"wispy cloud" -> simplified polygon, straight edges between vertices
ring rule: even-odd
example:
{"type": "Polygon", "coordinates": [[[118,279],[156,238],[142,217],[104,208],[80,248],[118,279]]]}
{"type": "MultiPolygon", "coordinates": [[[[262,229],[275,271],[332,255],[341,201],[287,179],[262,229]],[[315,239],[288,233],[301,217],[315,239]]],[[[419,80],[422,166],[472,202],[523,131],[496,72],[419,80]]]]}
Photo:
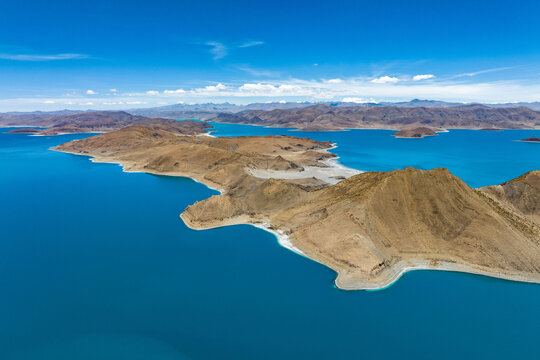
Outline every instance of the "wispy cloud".
{"type": "Polygon", "coordinates": [[[234,68],[247,73],[254,76],[267,77],[272,77],[279,78],[282,74],[282,72],[269,70],[261,69],[256,69],[251,67],[247,65],[237,65],[239,66],[234,66],[234,68]]]}
{"type": "Polygon", "coordinates": [[[227,56],[231,49],[240,48],[247,48],[264,44],[264,41],[250,41],[244,42],[239,45],[230,46],[218,41],[208,41],[203,44],[210,48],[209,51],[213,56],[213,59],[217,61],[227,56]]]}
{"type": "Polygon", "coordinates": [[[93,90],[87,90],[86,93],[88,95],[94,95],[99,94],[93,90]]]}
{"type": "Polygon", "coordinates": [[[214,60],[218,60],[228,55],[228,48],[222,43],[215,41],[209,41],[204,44],[210,47],[209,53],[213,54],[213,58],[214,60]]]}
{"type": "Polygon", "coordinates": [[[452,78],[467,77],[471,77],[476,76],[482,74],[494,72],[509,70],[517,67],[519,66],[511,66],[509,67],[502,67],[486,69],[474,72],[464,73],[456,75],[452,78]]]}
{"type": "Polygon", "coordinates": [[[6,60],[21,61],[49,61],[64,60],[83,59],[88,58],[88,55],[67,53],[61,54],[53,54],[49,55],[39,54],[10,54],[2,53],[0,55],[0,59],[6,60]]]}
{"type": "Polygon", "coordinates": [[[251,47],[264,44],[264,42],[262,41],[249,41],[237,46],[240,48],[244,48],[251,47]]]}

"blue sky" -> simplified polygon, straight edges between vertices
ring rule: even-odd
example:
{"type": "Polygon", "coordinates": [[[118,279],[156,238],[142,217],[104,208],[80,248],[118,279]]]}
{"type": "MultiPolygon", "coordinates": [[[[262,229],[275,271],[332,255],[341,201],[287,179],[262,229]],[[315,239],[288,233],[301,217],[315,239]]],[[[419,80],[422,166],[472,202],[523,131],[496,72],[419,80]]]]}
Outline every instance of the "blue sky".
{"type": "Polygon", "coordinates": [[[75,108],[111,109],[153,106],[181,102],[191,103],[207,101],[245,103],[256,101],[322,101],[347,99],[358,102],[428,98],[455,101],[505,102],[510,101],[540,101],[540,2],[535,1],[263,1],[33,1],[3,0],[0,4],[0,111],[75,108]]]}

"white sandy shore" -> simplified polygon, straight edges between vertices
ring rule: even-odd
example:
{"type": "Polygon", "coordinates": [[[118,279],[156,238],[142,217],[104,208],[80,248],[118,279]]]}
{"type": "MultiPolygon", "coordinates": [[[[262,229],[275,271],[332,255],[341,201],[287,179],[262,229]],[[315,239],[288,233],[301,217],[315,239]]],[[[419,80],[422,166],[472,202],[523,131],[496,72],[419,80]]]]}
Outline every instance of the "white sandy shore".
{"type": "MultiPolygon", "coordinates": [[[[347,167],[339,162],[339,157],[332,158],[320,161],[327,167],[309,166],[304,166],[304,171],[271,170],[265,169],[246,169],[250,174],[258,178],[269,179],[269,178],[280,179],[285,179],[289,180],[298,179],[316,178],[332,185],[337,183],[346,178],[362,173],[363,171],[347,167]]],[[[319,150],[324,153],[336,148],[336,144],[333,144],[333,146],[327,149],[319,150]]]]}
{"type": "Polygon", "coordinates": [[[336,287],[345,290],[369,290],[374,291],[379,290],[383,290],[391,286],[395,283],[406,273],[410,271],[423,270],[431,270],[457,272],[486,276],[506,280],[533,283],[540,283],[540,274],[536,276],[529,274],[523,274],[517,273],[511,274],[492,271],[475,268],[467,265],[458,263],[441,261],[434,264],[429,260],[410,260],[406,261],[401,261],[391,266],[391,268],[386,270],[387,274],[376,282],[368,282],[355,279],[354,275],[346,274],[338,271],[338,276],[335,281],[336,287]]]}
{"type": "Polygon", "coordinates": [[[196,135],[194,136],[205,136],[209,137],[216,138],[216,136],[212,135],[212,131],[210,131],[208,132],[196,135]]]}
{"type": "Polygon", "coordinates": [[[271,224],[267,223],[247,223],[253,226],[264,230],[273,234],[277,237],[278,242],[281,246],[286,248],[302,256],[307,257],[306,254],[299,249],[294,246],[290,240],[289,236],[285,234],[283,230],[275,230],[271,229],[271,224]]]}

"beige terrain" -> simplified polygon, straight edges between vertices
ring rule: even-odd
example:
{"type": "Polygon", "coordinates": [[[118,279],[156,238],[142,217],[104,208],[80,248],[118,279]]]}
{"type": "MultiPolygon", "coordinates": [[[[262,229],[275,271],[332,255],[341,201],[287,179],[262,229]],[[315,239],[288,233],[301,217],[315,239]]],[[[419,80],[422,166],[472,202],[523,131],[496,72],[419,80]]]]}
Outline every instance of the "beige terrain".
{"type": "Polygon", "coordinates": [[[164,129],[134,126],[61,145],[54,150],[93,156],[95,161],[121,163],[126,170],[191,177],[223,192],[187,207],[180,216],[188,226],[195,229],[204,229],[242,223],[248,223],[274,230],[281,238],[283,244],[333,269],[338,273],[337,286],[344,289],[374,289],[384,287],[396,280],[405,271],[413,269],[438,269],[468,272],[521,281],[540,282],[540,273],[539,172],[535,171],[499,186],[473,189],[445,169],[421,170],[411,168],[386,172],[368,172],[355,175],[328,161],[335,156],[327,151],[333,144],[302,138],[280,136],[217,138],[201,136],[183,136],[164,129]],[[334,166],[336,182],[311,170],[334,166]],[[256,176],[261,172],[286,178],[279,179],[256,176]]]}

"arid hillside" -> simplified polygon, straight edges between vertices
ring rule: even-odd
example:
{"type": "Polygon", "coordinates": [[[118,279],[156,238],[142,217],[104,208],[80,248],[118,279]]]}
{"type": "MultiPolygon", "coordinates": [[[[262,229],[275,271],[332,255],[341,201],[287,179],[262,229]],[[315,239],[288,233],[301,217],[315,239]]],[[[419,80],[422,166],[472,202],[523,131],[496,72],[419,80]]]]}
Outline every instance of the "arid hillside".
{"type": "Polygon", "coordinates": [[[180,216],[188,226],[197,230],[242,223],[258,224],[275,231],[296,250],[338,272],[336,284],[343,289],[366,289],[383,287],[396,280],[405,271],[412,269],[433,269],[462,271],[521,281],[540,282],[540,224],[538,220],[538,170],[498,186],[473,189],[443,168],[424,171],[412,168],[387,172],[368,172],[349,177],[335,184],[327,179],[310,176],[313,169],[333,166],[327,161],[334,156],[326,151],[333,144],[308,139],[284,136],[213,138],[205,136],[182,136],[163,129],[135,126],[60,145],[54,150],[93,156],[95,161],[121,163],[126,171],[142,171],[159,174],[187,176],[221,190],[222,194],[198,202],[186,208],[180,216]],[[276,178],[259,178],[255,170],[275,171],[276,178]],[[302,174],[291,179],[282,174],[302,174]]]}

